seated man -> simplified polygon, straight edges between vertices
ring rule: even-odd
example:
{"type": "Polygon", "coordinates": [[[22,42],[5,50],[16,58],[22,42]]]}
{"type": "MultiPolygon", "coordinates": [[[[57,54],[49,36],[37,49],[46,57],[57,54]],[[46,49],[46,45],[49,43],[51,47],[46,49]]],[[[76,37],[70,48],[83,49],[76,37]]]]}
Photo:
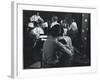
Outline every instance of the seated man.
{"type": "Polygon", "coordinates": [[[42,63],[42,67],[46,68],[55,67],[60,67],[57,65],[59,62],[59,57],[57,56],[57,52],[61,52],[63,54],[67,54],[65,55],[72,56],[73,55],[72,51],[69,49],[65,47],[67,46],[65,46],[56,39],[58,38],[61,31],[60,26],[58,25],[54,25],[51,29],[48,35],[48,37],[46,41],[44,42],[43,47],[43,52],[42,63]]]}
{"type": "Polygon", "coordinates": [[[31,16],[30,19],[31,22],[40,22],[38,21],[44,22],[44,19],[43,21],[42,16],[41,18],[38,11],[36,14],[31,16]]]}

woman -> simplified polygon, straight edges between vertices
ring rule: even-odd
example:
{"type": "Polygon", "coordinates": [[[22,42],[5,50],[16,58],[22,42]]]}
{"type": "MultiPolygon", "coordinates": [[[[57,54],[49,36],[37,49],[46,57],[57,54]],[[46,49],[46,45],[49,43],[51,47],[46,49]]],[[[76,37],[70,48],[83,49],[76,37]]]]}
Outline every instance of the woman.
{"type": "Polygon", "coordinates": [[[62,53],[60,54],[65,54],[69,56],[72,56],[74,54],[70,51],[72,50],[70,50],[63,45],[62,43],[58,42],[57,38],[58,38],[61,32],[61,30],[60,26],[56,24],[56,25],[53,26],[50,31],[48,35],[48,37],[46,41],[44,42],[43,47],[43,55],[42,59],[43,57],[42,61],[43,59],[42,63],[42,67],[46,68],[55,67],[60,67],[58,65],[59,61],[59,57],[57,55],[58,52],[62,53]]]}

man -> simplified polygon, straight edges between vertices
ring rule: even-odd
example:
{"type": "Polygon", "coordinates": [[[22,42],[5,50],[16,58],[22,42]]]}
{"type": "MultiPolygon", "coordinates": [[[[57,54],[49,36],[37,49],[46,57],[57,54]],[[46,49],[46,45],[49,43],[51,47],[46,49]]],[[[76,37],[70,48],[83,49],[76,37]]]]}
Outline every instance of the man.
{"type": "Polygon", "coordinates": [[[67,32],[68,36],[70,36],[70,37],[72,41],[73,46],[76,47],[77,46],[78,38],[79,40],[78,36],[79,36],[77,24],[73,18],[72,21],[72,22],[67,32]]]}
{"type": "Polygon", "coordinates": [[[42,56],[43,60],[42,58],[43,62],[42,60],[42,66],[45,68],[58,67],[60,67],[56,65],[59,63],[59,56],[57,56],[57,53],[60,52],[63,54],[65,54],[69,56],[72,56],[74,54],[70,51],[72,50],[70,50],[63,45],[62,43],[58,42],[57,38],[59,37],[61,30],[59,25],[54,25],[51,29],[48,35],[48,37],[46,41],[44,42],[43,47],[43,58],[42,56]]]}
{"type": "Polygon", "coordinates": [[[39,25],[35,26],[35,28],[31,30],[31,34],[35,35],[37,38],[38,39],[42,33],[43,34],[44,34],[44,30],[39,26],[37,26],[39,25]]]}
{"type": "Polygon", "coordinates": [[[61,42],[65,47],[66,45],[66,49],[67,47],[73,54],[73,56],[69,57],[68,55],[64,54],[63,53],[60,57],[60,63],[59,61],[60,65],[64,66],[62,67],[72,66],[72,64],[74,53],[74,48],[72,44],[71,38],[64,33],[64,30],[62,30],[60,36],[58,37],[58,41],[61,42]]]}
{"type": "Polygon", "coordinates": [[[36,14],[31,17],[30,16],[30,21],[33,22],[44,22],[44,21],[40,16],[38,11],[36,14]]]}
{"type": "Polygon", "coordinates": [[[52,22],[50,27],[51,29],[54,25],[58,24],[56,25],[59,25],[58,21],[58,17],[57,16],[53,16],[52,18],[52,22]]]}
{"type": "Polygon", "coordinates": [[[71,30],[76,31],[78,30],[77,24],[73,18],[72,21],[72,22],[69,28],[69,30],[73,29],[71,30]]]}

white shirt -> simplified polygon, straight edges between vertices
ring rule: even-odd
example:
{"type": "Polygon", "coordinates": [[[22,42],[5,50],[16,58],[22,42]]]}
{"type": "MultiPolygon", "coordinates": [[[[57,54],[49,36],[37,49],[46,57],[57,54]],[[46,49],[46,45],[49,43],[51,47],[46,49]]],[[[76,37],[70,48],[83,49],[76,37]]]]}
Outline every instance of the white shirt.
{"type": "Polygon", "coordinates": [[[38,20],[44,21],[43,20],[40,16],[34,15],[31,17],[30,16],[30,21],[34,21],[38,22],[38,20]]]}
{"type": "Polygon", "coordinates": [[[51,29],[54,25],[58,24],[59,26],[59,24],[56,20],[54,23],[53,21],[50,27],[51,29]]]}
{"type": "Polygon", "coordinates": [[[71,26],[70,24],[70,29],[72,29],[74,31],[78,30],[77,23],[76,22],[72,22],[71,26]]]}
{"type": "Polygon", "coordinates": [[[40,34],[44,34],[44,32],[42,28],[41,27],[38,27],[34,28],[31,32],[31,34],[35,34],[38,38],[40,35],[40,34]]]}

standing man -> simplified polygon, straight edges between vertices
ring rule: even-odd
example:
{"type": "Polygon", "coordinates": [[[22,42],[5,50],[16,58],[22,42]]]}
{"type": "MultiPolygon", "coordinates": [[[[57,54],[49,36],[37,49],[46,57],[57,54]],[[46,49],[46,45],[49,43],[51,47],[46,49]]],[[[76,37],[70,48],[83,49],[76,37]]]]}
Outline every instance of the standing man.
{"type": "Polygon", "coordinates": [[[68,30],[68,36],[70,36],[72,41],[73,46],[75,47],[77,45],[78,35],[78,29],[77,24],[73,18],[70,26],[68,30]]]}
{"type": "Polygon", "coordinates": [[[71,30],[76,31],[78,30],[77,24],[73,18],[70,26],[69,29],[69,30],[73,29],[71,30]]]}
{"type": "Polygon", "coordinates": [[[53,16],[52,18],[52,22],[50,28],[51,28],[55,25],[59,25],[58,21],[58,17],[57,16],[53,16]]]}

